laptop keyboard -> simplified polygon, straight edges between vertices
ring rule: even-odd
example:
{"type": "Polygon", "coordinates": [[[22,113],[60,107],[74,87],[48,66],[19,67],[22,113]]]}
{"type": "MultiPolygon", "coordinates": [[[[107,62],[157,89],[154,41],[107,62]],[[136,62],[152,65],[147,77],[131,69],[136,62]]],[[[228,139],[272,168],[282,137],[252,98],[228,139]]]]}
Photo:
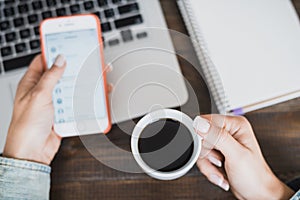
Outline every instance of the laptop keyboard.
{"type": "Polygon", "coordinates": [[[139,32],[134,35],[131,30],[131,26],[142,24],[144,20],[140,11],[138,0],[55,0],[7,0],[3,1],[0,1],[0,43],[1,58],[4,72],[27,66],[36,54],[40,53],[40,48],[39,25],[42,20],[53,17],[85,13],[92,13],[96,15],[100,18],[103,35],[103,39],[104,47],[120,45],[129,42],[147,37],[147,32],[139,32]],[[120,38],[116,38],[106,41],[104,38],[114,31],[120,31],[120,38]]]}

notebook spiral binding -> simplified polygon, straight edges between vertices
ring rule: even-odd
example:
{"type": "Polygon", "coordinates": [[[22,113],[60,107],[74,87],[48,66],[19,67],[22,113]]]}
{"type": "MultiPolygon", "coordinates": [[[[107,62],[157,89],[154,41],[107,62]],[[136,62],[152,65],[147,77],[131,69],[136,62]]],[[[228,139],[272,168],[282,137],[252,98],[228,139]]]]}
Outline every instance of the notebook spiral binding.
{"type": "Polygon", "coordinates": [[[197,55],[206,80],[211,94],[215,101],[218,110],[220,114],[225,114],[229,113],[230,109],[230,105],[227,97],[224,90],[223,86],[222,81],[214,64],[210,58],[207,46],[206,45],[205,40],[199,26],[194,19],[193,15],[193,11],[190,4],[189,4],[188,0],[177,0],[177,3],[186,26],[192,40],[193,45],[197,55]]]}

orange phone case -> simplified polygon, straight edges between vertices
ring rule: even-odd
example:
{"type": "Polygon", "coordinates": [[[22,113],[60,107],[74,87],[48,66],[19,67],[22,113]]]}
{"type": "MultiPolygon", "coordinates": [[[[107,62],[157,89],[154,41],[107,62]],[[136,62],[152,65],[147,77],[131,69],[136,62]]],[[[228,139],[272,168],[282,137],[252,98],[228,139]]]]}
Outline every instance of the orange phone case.
{"type": "Polygon", "coordinates": [[[45,43],[42,36],[43,35],[42,31],[42,27],[45,21],[52,20],[54,20],[58,18],[71,18],[75,16],[77,17],[80,16],[89,16],[93,17],[96,21],[97,24],[98,38],[99,43],[100,47],[100,56],[102,57],[101,62],[102,62],[102,66],[103,78],[105,87],[104,88],[106,104],[106,110],[108,118],[108,127],[105,129],[104,134],[107,134],[110,130],[112,125],[111,124],[111,118],[109,106],[108,96],[108,92],[106,75],[104,59],[103,46],[102,39],[102,35],[100,22],[99,18],[95,15],[91,14],[78,14],[80,15],[75,15],[69,16],[59,17],[47,19],[42,21],[40,25],[40,29],[41,47],[43,61],[45,68],[47,68],[47,64],[45,54],[45,43]]]}

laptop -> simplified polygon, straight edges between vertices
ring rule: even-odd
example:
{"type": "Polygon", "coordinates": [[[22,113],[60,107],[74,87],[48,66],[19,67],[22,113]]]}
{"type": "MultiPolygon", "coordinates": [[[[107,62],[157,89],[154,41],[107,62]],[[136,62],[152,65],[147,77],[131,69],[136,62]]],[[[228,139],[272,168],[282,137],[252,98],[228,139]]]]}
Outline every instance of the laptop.
{"type": "Polygon", "coordinates": [[[108,82],[114,86],[109,98],[113,123],[123,122],[143,115],[158,108],[176,107],[184,104],[189,99],[184,79],[180,69],[166,24],[159,1],[155,0],[43,0],[6,0],[0,2],[0,14],[1,18],[0,25],[0,91],[2,95],[0,107],[0,152],[2,152],[7,132],[12,115],[14,97],[18,83],[34,56],[40,53],[39,30],[39,24],[44,19],[75,14],[92,13],[100,18],[103,35],[105,62],[112,66],[112,71],[107,74],[108,82]]]}

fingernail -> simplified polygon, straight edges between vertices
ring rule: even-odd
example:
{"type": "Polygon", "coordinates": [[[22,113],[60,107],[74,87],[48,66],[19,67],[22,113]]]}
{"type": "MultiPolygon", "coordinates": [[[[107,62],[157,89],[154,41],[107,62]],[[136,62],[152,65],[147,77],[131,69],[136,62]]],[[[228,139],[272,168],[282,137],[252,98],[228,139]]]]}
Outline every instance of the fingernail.
{"type": "Polygon", "coordinates": [[[222,188],[223,190],[228,191],[229,189],[229,185],[228,183],[224,181],[224,179],[214,174],[213,173],[210,177],[210,180],[215,184],[222,188]]]}
{"type": "Polygon", "coordinates": [[[208,156],[208,160],[213,164],[219,167],[222,167],[222,162],[216,158],[212,156],[208,156]]]}
{"type": "Polygon", "coordinates": [[[198,116],[194,119],[193,124],[194,129],[195,129],[200,132],[203,133],[207,133],[209,131],[210,127],[210,126],[209,122],[205,119],[204,119],[199,116],[198,116]]]}
{"type": "Polygon", "coordinates": [[[107,72],[110,72],[114,69],[113,68],[112,64],[108,63],[110,64],[107,64],[107,72]]]}
{"type": "Polygon", "coordinates": [[[55,60],[54,65],[56,65],[58,67],[63,67],[66,61],[65,57],[64,56],[60,54],[60,55],[57,56],[55,60]]]}
{"type": "Polygon", "coordinates": [[[114,84],[108,84],[107,87],[109,93],[112,92],[114,86],[112,85],[114,84]]]}
{"type": "Polygon", "coordinates": [[[223,181],[222,185],[220,187],[226,191],[229,191],[230,186],[229,185],[227,182],[223,181]]]}

